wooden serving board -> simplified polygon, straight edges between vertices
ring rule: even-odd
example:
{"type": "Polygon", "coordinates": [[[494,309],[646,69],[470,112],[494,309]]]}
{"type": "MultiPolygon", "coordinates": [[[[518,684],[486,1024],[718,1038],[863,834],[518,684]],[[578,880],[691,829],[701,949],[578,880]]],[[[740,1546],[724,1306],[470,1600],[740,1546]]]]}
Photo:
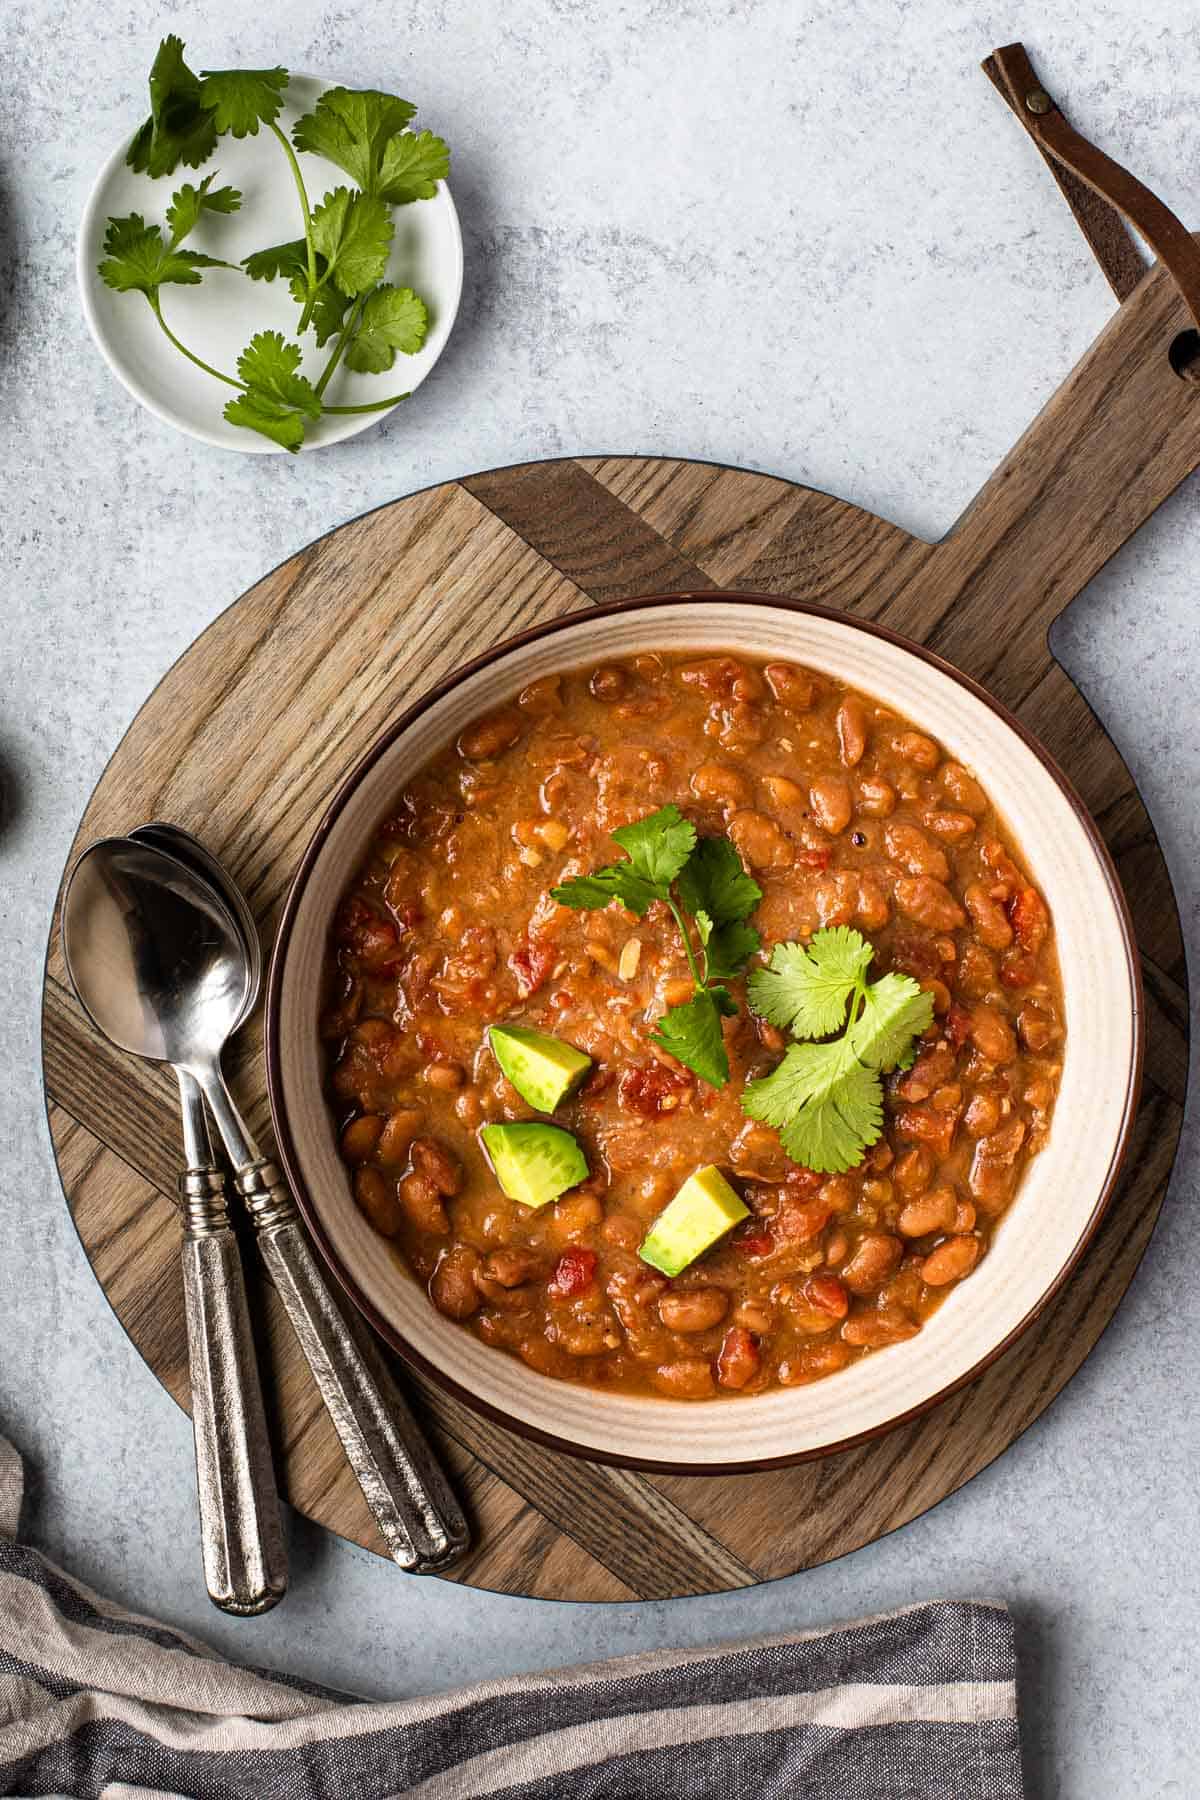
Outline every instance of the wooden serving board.
{"type": "MultiPolygon", "coordinates": [[[[525,1442],[432,1388],[419,1390],[429,1421],[473,1517],[477,1547],[449,1578],[500,1591],[581,1600],[656,1598],[744,1587],[832,1559],[921,1514],[991,1461],[1051,1402],[1094,1345],[1130,1281],[1160,1208],[1179,1132],[1187,1062],[1185,969],[1176,906],[1152,828],[1129,773],[1100,725],[1046,647],[1049,623],[1089,577],[1200,459],[1200,391],[1173,373],[1167,349],[1187,322],[1171,284],[1151,271],[953,532],[931,545],[826,494],[735,468],[637,456],[562,460],[496,470],[413,495],[339,528],[267,575],[208,629],[153,693],[111,761],[82,820],[77,845],[156,816],[182,822],[225,859],[247,892],[269,947],[284,893],[308,837],[337,783],[390,718],[425,686],[520,627],[597,602],[652,591],[727,588],[795,594],[885,622],[934,648],[988,685],[1060,758],[1100,823],[1126,886],[1143,955],[1149,1016],[1146,1084],[1123,1182],[1084,1263],[1042,1320],[976,1384],[880,1441],[794,1469],[736,1478],[664,1478],[591,1464],[525,1442]]],[[[110,1302],[150,1367],[182,1406],[187,1402],[187,1361],[173,1196],[180,1151],[174,1084],[166,1073],[112,1053],[89,1028],[68,988],[56,933],[44,993],[44,1063],[50,1121],[62,1180],[84,1249],[110,1302]]],[[[273,1292],[258,1291],[276,1441],[289,1498],[308,1517],[372,1550],[382,1548],[273,1292]]],[[[256,1130],[269,1140],[259,1020],[244,1032],[231,1059],[232,1080],[256,1130]]]]}

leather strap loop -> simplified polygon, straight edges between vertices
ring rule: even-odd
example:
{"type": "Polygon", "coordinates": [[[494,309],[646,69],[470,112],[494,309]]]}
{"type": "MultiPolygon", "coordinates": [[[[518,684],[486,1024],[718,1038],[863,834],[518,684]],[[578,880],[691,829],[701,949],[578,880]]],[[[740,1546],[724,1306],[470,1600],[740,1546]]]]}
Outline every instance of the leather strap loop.
{"type": "Polygon", "coordinates": [[[982,66],[1040,148],[1116,295],[1123,300],[1145,273],[1139,254],[1119,219],[1127,220],[1169,270],[1196,325],[1200,329],[1200,246],[1175,214],[1140,181],[1074,130],[1041,84],[1022,44],[1016,43],[994,51],[982,66]]]}

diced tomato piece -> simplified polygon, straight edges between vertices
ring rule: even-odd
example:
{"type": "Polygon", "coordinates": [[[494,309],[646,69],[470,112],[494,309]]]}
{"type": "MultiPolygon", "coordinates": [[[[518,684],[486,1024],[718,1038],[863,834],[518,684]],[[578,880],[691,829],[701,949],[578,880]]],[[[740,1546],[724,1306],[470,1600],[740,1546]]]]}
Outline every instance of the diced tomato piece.
{"type": "Polygon", "coordinates": [[[1035,956],[1049,932],[1049,914],[1040,893],[1032,887],[1024,887],[1018,891],[1009,905],[1008,916],[1018,942],[1023,949],[1035,956]]]}
{"type": "Polygon", "coordinates": [[[616,1079],[615,1071],[608,1067],[596,1066],[587,1078],[579,1092],[579,1098],[585,1101],[599,1098],[612,1087],[616,1079]]]}
{"type": "Polygon", "coordinates": [[[758,1345],[751,1333],[743,1328],[734,1326],[726,1330],[716,1362],[717,1382],[723,1387],[735,1390],[742,1388],[758,1373],[761,1361],[758,1345]]]}
{"type": "Polygon", "coordinates": [[[1014,949],[1005,953],[1000,964],[999,977],[1002,984],[1008,988],[1019,989],[1031,985],[1037,977],[1037,966],[1035,953],[1027,950],[1014,949]]]}
{"type": "Polygon", "coordinates": [[[969,1035],[971,1019],[969,1011],[957,1002],[952,1003],[942,1022],[942,1028],[948,1040],[958,1049],[969,1035]]]}
{"type": "Polygon", "coordinates": [[[899,1135],[909,1140],[927,1144],[936,1156],[943,1157],[948,1154],[956,1125],[954,1114],[940,1112],[932,1107],[907,1106],[896,1113],[894,1124],[899,1135]]]}
{"type": "Polygon", "coordinates": [[[775,1240],[769,1228],[760,1221],[756,1221],[731,1239],[733,1248],[745,1256],[756,1258],[763,1257],[771,1253],[775,1246],[775,1240]]]}
{"type": "Polygon", "coordinates": [[[813,1273],[805,1284],[804,1295],[811,1305],[835,1319],[845,1318],[849,1309],[849,1297],[846,1287],[836,1275],[826,1271],[813,1273]]]}
{"type": "Polygon", "coordinates": [[[799,867],[812,869],[823,872],[828,868],[832,857],[832,850],[828,848],[820,849],[797,849],[794,854],[793,863],[799,867]]]}
{"type": "Polygon", "coordinates": [[[508,960],[517,982],[519,996],[523,999],[530,997],[544,982],[554,963],[555,953],[551,948],[532,940],[528,940],[511,954],[508,960]]]}
{"type": "Polygon", "coordinates": [[[570,1298],[582,1293],[593,1281],[598,1260],[596,1251],[584,1246],[572,1245],[561,1253],[548,1285],[548,1293],[557,1298],[570,1298]]]}
{"type": "Polygon", "coordinates": [[[628,1066],[621,1074],[618,1091],[619,1103],[623,1109],[645,1119],[661,1117],[675,1112],[678,1108],[681,1095],[694,1085],[694,1078],[684,1070],[676,1071],[657,1061],[628,1066]]]}

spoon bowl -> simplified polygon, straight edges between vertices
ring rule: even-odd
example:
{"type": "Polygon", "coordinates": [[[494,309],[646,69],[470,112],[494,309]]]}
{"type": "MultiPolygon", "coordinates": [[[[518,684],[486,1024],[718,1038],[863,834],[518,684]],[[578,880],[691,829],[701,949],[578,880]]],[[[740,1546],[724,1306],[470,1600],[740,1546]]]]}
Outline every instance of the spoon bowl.
{"type": "Polygon", "coordinates": [[[152,844],[117,838],[99,840],[82,855],[69,879],[63,901],[62,934],[68,970],[82,1005],[97,1028],[119,1047],[138,1056],[195,1069],[215,1062],[226,1039],[245,1016],[251,989],[250,953],[235,918],[211,884],[191,867],[152,844]]]}
{"type": "Polygon", "coordinates": [[[150,845],[163,851],[205,878],[223,902],[239,927],[247,949],[249,964],[249,985],[236,1031],[257,1005],[262,980],[262,954],[257,924],[241,890],[219,861],[202,842],[182,827],[165,821],[155,820],[136,828],[128,834],[130,840],[150,845]]]}

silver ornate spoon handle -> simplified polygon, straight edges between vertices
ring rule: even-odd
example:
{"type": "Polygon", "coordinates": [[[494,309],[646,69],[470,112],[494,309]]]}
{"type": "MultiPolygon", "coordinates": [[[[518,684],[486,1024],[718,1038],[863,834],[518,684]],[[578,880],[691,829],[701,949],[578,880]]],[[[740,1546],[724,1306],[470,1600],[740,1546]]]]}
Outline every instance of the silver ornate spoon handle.
{"type": "Polygon", "coordinates": [[[276,1165],[261,1156],[218,1071],[198,1071],[207,1101],[235,1167],[235,1181],[256,1229],[260,1250],[365,1498],[393,1560],[410,1572],[434,1572],[452,1562],[468,1547],[470,1536],[465,1516],[422,1431],[372,1342],[353,1333],[331,1294],[304,1231],[294,1201],[276,1165]]]}
{"type": "Polygon", "coordinates": [[[184,1229],[181,1257],[188,1342],[202,1555],[209,1596],[220,1609],[239,1616],[265,1613],[281,1599],[287,1589],[287,1556],[239,1249],[228,1215],[223,1177],[215,1165],[200,1091],[191,1074],[178,1071],[187,1167],[178,1182],[184,1229]]]}

